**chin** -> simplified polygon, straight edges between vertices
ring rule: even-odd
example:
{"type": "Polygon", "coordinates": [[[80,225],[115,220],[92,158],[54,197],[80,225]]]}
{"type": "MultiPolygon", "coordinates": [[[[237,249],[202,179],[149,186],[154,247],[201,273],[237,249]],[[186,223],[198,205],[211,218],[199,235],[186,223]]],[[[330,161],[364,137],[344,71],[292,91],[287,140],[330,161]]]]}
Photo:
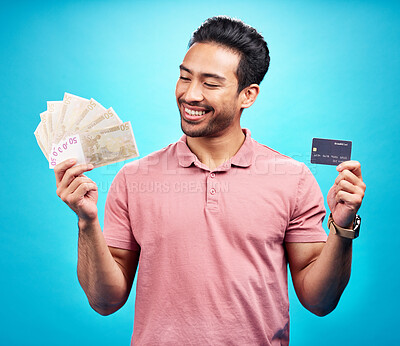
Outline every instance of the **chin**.
{"type": "Polygon", "coordinates": [[[197,138],[200,137],[218,137],[224,130],[225,129],[220,129],[215,127],[208,124],[204,127],[204,126],[196,126],[191,125],[187,126],[189,124],[184,124],[184,120],[181,123],[181,128],[184,133],[189,137],[197,138]]]}
{"type": "Polygon", "coordinates": [[[202,128],[199,126],[189,124],[185,124],[185,122],[183,119],[181,122],[181,128],[182,130],[187,136],[192,137],[202,137],[206,135],[206,129],[202,128]]]}
{"type": "Polygon", "coordinates": [[[230,128],[233,124],[234,117],[231,117],[223,119],[219,119],[214,118],[204,119],[200,122],[191,122],[184,118],[181,113],[181,129],[187,136],[192,137],[217,137],[221,135],[225,131],[230,128]]]}

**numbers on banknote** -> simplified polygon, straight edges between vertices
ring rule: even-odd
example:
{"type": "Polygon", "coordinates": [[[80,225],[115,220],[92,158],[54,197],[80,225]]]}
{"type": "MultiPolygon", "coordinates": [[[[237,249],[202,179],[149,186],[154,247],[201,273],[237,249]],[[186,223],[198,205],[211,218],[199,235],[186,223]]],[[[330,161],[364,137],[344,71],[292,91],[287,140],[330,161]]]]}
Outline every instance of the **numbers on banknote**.
{"type": "Polygon", "coordinates": [[[110,110],[109,110],[105,113],[104,114],[105,119],[109,119],[109,118],[113,117],[112,111],[110,110]]]}
{"type": "Polygon", "coordinates": [[[77,144],[77,138],[75,137],[70,137],[68,140],[63,143],[61,144],[63,145],[58,146],[58,148],[52,152],[53,156],[58,156],[58,152],[61,153],[63,152],[63,149],[66,150],[68,149],[69,145],[77,144]]]}
{"type": "Polygon", "coordinates": [[[96,103],[94,101],[90,100],[89,104],[87,106],[88,110],[92,110],[96,107],[96,103]]]}
{"type": "Polygon", "coordinates": [[[121,131],[129,130],[129,124],[127,123],[123,123],[125,124],[121,124],[120,127],[121,131]]]}

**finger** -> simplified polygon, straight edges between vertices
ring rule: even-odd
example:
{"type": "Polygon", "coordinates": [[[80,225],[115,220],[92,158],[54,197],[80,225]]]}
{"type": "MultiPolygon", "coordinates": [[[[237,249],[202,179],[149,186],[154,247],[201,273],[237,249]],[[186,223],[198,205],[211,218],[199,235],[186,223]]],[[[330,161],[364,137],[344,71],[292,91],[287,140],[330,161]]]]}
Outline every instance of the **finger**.
{"type": "Polygon", "coordinates": [[[75,178],[71,183],[64,191],[62,196],[60,197],[62,198],[74,193],[75,191],[81,184],[86,183],[94,183],[91,179],[83,175],[80,176],[75,178]]]}
{"type": "Polygon", "coordinates": [[[356,175],[358,177],[362,179],[361,169],[361,165],[360,162],[356,161],[345,161],[338,165],[336,169],[337,169],[337,171],[341,172],[346,169],[350,171],[356,175]]]}
{"type": "Polygon", "coordinates": [[[59,188],[63,189],[67,188],[70,184],[75,178],[80,176],[85,172],[92,170],[94,168],[93,165],[89,164],[83,164],[85,165],[81,165],[75,166],[66,170],[64,174],[62,179],[59,184],[59,188]]]}
{"type": "Polygon", "coordinates": [[[364,191],[362,188],[358,186],[353,184],[346,180],[342,180],[337,184],[335,184],[336,186],[335,190],[337,194],[340,191],[344,191],[353,194],[357,194],[363,197],[364,197],[364,191]]]}
{"type": "Polygon", "coordinates": [[[365,184],[360,177],[356,176],[353,172],[346,169],[339,173],[339,174],[335,180],[335,184],[339,184],[340,181],[345,180],[353,184],[354,185],[358,186],[364,190],[365,190],[366,186],[365,184]]]}
{"type": "Polygon", "coordinates": [[[362,202],[362,196],[341,190],[336,194],[335,198],[337,203],[344,203],[351,209],[355,211],[357,211],[359,208],[362,202]]]}
{"type": "Polygon", "coordinates": [[[65,202],[66,202],[68,196],[76,190],[76,189],[81,183],[86,182],[86,178],[87,179],[91,180],[82,174],[74,179],[72,181],[69,185],[65,186],[62,185],[62,181],[59,185],[56,191],[57,195],[65,202]]]}
{"type": "Polygon", "coordinates": [[[76,162],[76,159],[73,158],[73,159],[66,160],[58,164],[54,167],[54,171],[56,180],[56,184],[58,187],[58,185],[62,179],[66,171],[67,170],[73,166],[76,162]]]}
{"type": "Polygon", "coordinates": [[[81,200],[85,195],[91,191],[97,191],[97,185],[93,182],[86,182],[81,184],[80,184],[74,192],[67,197],[67,202],[72,205],[75,204],[81,200]]]}

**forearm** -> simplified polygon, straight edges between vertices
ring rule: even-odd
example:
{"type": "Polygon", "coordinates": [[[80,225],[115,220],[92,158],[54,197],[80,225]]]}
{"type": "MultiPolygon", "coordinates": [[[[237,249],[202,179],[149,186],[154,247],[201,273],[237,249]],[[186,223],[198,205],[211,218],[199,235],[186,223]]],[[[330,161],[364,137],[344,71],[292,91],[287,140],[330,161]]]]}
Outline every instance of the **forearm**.
{"type": "Polygon", "coordinates": [[[303,269],[302,289],[301,290],[304,294],[301,300],[303,304],[312,312],[320,316],[330,313],[336,306],[350,278],[352,257],[352,240],[341,237],[331,232],[328,237],[327,241],[317,259],[313,262],[303,269]]]}
{"type": "Polygon", "coordinates": [[[103,236],[100,225],[97,219],[92,222],[79,221],[78,261],[78,278],[81,285],[86,294],[90,304],[94,310],[103,315],[107,315],[116,311],[125,303],[129,293],[129,289],[127,286],[127,282],[121,270],[111,254],[103,236]]]}

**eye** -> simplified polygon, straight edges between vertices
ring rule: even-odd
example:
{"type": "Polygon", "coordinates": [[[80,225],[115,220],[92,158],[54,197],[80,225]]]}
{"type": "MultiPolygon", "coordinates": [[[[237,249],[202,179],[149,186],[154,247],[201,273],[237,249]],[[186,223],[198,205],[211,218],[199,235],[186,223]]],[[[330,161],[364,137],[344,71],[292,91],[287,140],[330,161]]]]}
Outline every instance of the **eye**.
{"type": "Polygon", "coordinates": [[[208,87],[213,88],[219,87],[219,85],[208,83],[204,83],[204,85],[208,87]]]}
{"type": "Polygon", "coordinates": [[[185,81],[189,81],[190,79],[186,77],[180,76],[179,79],[185,81]]]}

